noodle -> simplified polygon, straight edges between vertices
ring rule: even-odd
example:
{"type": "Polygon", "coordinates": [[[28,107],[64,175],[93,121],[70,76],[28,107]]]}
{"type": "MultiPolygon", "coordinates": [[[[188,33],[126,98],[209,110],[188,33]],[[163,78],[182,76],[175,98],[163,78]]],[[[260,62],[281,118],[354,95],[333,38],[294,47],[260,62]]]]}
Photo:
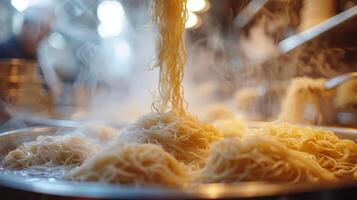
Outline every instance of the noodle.
{"type": "Polygon", "coordinates": [[[158,55],[156,66],[160,69],[159,90],[160,98],[152,104],[156,112],[143,116],[124,130],[118,137],[119,145],[115,145],[112,149],[107,150],[85,163],[77,169],[71,172],[68,177],[75,180],[84,181],[96,181],[126,184],[137,184],[142,185],[155,184],[169,186],[174,186],[181,185],[187,181],[188,177],[186,173],[188,166],[195,169],[203,166],[204,162],[208,155],[211,143],[221,138],[220,133],[210,125],[203,124],[199,123],[197,119],[185,111],[184,105],[182,84],[183,74],[183,69],[186,62],[183,36],[185,23],[187,17],[186,0],[155,0],[153,6],[153,17],[158,26],[159,36],[157,40],[157,49],[158,55]]]}
{"type": "Polygon", "coordinates": [[[338,87],[336,93],[334,100],[334,104],[336,108],[341,109],[350,110],[348,111],[356,110],[357,100],[357,80],[349,80],[338,87]]]}
{"type": "Polygon", "coordinates": [[[159,35],[157,39],[157,62],[155,66],[160,69],[159,87],[160,99],[153,103],[153,107],[157,112],[144,116],[131,125],[126,131],[119,136],[119,140],[128,142],[133,141],[141,143],[153,143],[161,146],[178,160],[188,165],[193,168],[198,168],[202,166],[206,157],[208,156],[209,148],[211,143],[221,138],[220,133],[211,126],[205,124],[201,124],[196,118],[185,111],[182,85],[183,71],[186,60],[183,35],[185,23],[187,19],[187,15],[186,0],[155,0],[153,6],[153,19],[157,24],[159,35]]]}
{"type": "Polygon", "coordinates": [[[8,168],[25,168],[33,166],[54,166],[58,165],[73,166],[82,164],[86,159],[93,155],[99,150],[99,146],[92,144],[88,142],[82,138],[75,136],[58,136],[54,137],[50,136],[39,136],[36,140],[31,142],[25,143],[20,146],[16,149],[8,153],[8,154],[3,161],[3,165],[8,168]]]}
{"type": "Polygon", "coordinates": [[[324,90],[324,85],[325,79],[313,79],[305,77],[299,77],[294,79],[291,83],[289,87],[286,95],[282,102],[282,106],[280,114],[278,118],[288,122],[308,124],[327,124],[335,122],[335,112],[337,112],[333,109],[333,105],[332,98],[333,92],[324,90]]]}
{"type": "Polygon", "coordinates": [[[110,183],[145,185],[153,185],[151,184],[166,186],[179,186],[185,184],[188,180],[188,168],[184,165],[180,163],[174,158],[157,145],[149,144],[123,144],[119,143],[114,145],[92,158],[88,160],[81,166],[70,172],[66,177],[68,179],[80,181],[96,181],[110,183]]]}
{"type": "Polygon", "coordinates": [[[159,88],[160,97],[159,101],[154,103],[153,106],[158,112],[164,112],[171,107],[173,114],[182,115],[186,114],[185,113],[182,86],[183,70],[186,60],[185,50],[183,36],[186,22],[188,14],[186,6],[187,0],[155,0],[153,6],[153,19],[156,23],[158,28],[159,36],[157,39],[157,64],[154,66],[160,68],[159,88]]]}
{"type": "Polygon", "coordinates": [[[325,181],[331,181],[337,179],[329,172],[321,168],[311,155],[301,152],[290,150],[270,136],[249,134],[245,136],[241,139],[237,138],[233,138],[225,139],[213,145],[212,150],[208,159],[207,164],[203,170],[200,179],[205,182],[223,182],[228,183],[244,181],[266,181],[271,182],[294,183],[325,181]]]}
{"type": "Polygon", "coordinates": [[[247,128],[245,123],[243,120],[239,119],[225,119],[223,120],[218,120],[213,124],[215,128],[216,128],[221,132],[224,137],[241,137],[247,132],[247,128]]]}
{"type": "Polygon", "coordinates": [[[213,122],[217,120],[232,119],[234,118],[234,114],[233,113],[228,107],[223,104],[216,103],[208,107],[204,118],[204,121],[209,122],[213,122]]]}
{"type": "MultiPolygon", "coordinates": [[[[97,154],[99,147],[75,136],[54,137],[48,136],[39,136],[36,141],[25,143],[9,153],[3,161],[4,166],[10,168],[20,168],[34,166],[48,166],[59,165],[80,166],[68,172],[64,178],[77,181],[92,181],[130,185],[184,186],[194,179],[189,176],[195,174],[190,171],[200,172],[198,180],[204,182],[220,182],[261,181],[284,183],[294,183],[334,181],[338,178],[345,179],[357,179],[357,145],[349,140],[341,140],[331,132],[300,127],[287,124],[269,124],[258,130],[249,133],[244,123],[234,118],[234,114],[222,106],[213,107],[208,120],[222,119],[213,126],[199,122],[197,118],[186,111],[182,86],[183,72],[186,60],[184,41],[184,29],[188,14],[186,6],[187,0],[155,0],[152,5],[153,20],[157,25],[159,35],[157,39],[157,61],[154,66],[160,69],[158,92],[160,97],[151,104],[155,112],[143,116],[118,134],[115,129],[98,126],[82,127],[82,131],[87,132],[94,138],[103,143],[113,139],[107,148],[97,154]],[[222,140],[222,135],[229,138],[222,140]]],[[[333,92],[325,91],[323,87],[324,80],[301,77],[293,81],[284,100],[282,111],[279,118],[284,120],[301,123],[326,123],[333,122],[335,118],[323,118],[327,112],[335,112],[331,109],[333,92]]],[[[251,107],[249,100],[256,98],[257,94],[247,89],[235,98],[240,103],[251,107]]]]}
{"type": "Polygon", "coordinates": [[[204,161],[207,157],[209,152],[211,143],[218,140],[223,136],[213,127],[211,125],[199,123],[195,118],[187,116],[176,116],[171,113],[151,113],[140,118],[128,128],[119,135],[119,141],[135,142],[142,143],[153,143],[162,146],[164,150],[168,152],[178,160],[188,165],[193,168],[197,168],[203,165],[204,161]]]}
{"type": "Polygon", "coordinates": [[[332,132],[320,129],[314,129],[307,127],[301,127],[293,125],[280,123],[272,123],[263,127],[260,131],[263,134],[274,136],[281,143],[290,149],[308,153],[314,156],[319,164],[324,168],[333,173],[337,177],[345,179],[357,179],[357,144],[350,140],[340,139],[332,132]]]}

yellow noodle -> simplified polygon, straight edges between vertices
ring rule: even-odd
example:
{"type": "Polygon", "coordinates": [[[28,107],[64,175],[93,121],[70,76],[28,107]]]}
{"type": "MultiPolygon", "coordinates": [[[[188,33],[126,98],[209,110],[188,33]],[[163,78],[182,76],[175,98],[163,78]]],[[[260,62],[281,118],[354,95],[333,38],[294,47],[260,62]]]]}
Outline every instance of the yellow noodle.
{"type": "Polygon", "coordinates": [[[165,112],[169,107],[174,114],[181,115],[185,114],[182,86],[183,70],[186,60],[184,41],[183,36],[184,34],[185,24],[188,14],[186,6],[187,0],[155,0],[153,6],[153,19],[157,26],[159,34],[157,41],[157,62],[155,66],[160,69],[159,87],[160,99],[152,105],[158,112],[165,112]]]}
{"type": "Polygon", "coordinates": [[[160,69],[159,90],[159,99],[152,104],[156,112],[144,116],[140,118],[118,135],[118,141],[126,143],[127,147],[123,148],[115,147],[114,149],[105,151],[90,161],[86,162],[77,170],[71,172],[69,177],[75,180],[98,181],[114,183],[148,185],[148,184],[171,185],[181,185],[187,181],[186,166],[178,162],[181,162],[193,168],[198,168],[202,166],[209,153],[210,144],[221,137],[218,131],[209,125],[199,123],[197,119],[186,112],[184,106],[182,83],[183,73],[183,69],[186,62],[183,36],[184,32],[184,27],[187,17],[186,0],[155,0],[153,3],[153,16],[158,28],[159,35],[157,39],[157,62],[155,66],[160,69]]]}
{"type": "Polygon", "coordinates": [[[221,103],[217,103],[209,106],[206,111],[204,118],[204,121],[211,123],[217,120],[232,119],[234,119],[234,113],[225,105],[221,103]]]}
{"type": "Polygon", "coordinates": [[[188,116],[177,116],[170,113],[151,113],[140,118],[128,128],[126,130],[119,134],[119,140],[123,141],[143,143],[153,143],[161,146],[178,160],[188,165],[193,168],[198,168],[202,166],[209,153],[211,143],[212,143],[222,138],[221,134],[212,126],[208,124],[201,124],[195,118],[188,116]]]}
{"type": "Polygon", "coordinates": [[[40,136],[34,141],[25,143],[21,145],[16,149],[8,153],[8,155],[4,158],[3,165],[8,168],[24,168],[34,166],[53,166],[60,165],[73,166],[82,164],[87,158],[93,155],[99,150],[99,146],[88,142],[84,139],[76,136],[59,136],[55,137],[49,136],[40,136]]]}
{"type": "Polygon", "coordinates": [[[153,107],[157,112],[144,116],[132,124],[130,128],[126,130],[126,134],[121,134],[120,138],[124,141],[128,141],[135,140],[141,143],[154,143],[160,145],[177,159],[194,168],[197,168],[203,165],[205,159],[208,155],[210,144],[221,137],[217,130],[209,125],[200,123],[197,119],[185,111],[182,83],[183,75],[183,71],[186,59],[184,44],[184,31],[187,15],[186,0],[155,0],[152,7],[153,11],[153,19],[157,26],[159,33],[157,39],[157,61],[155,67],[160,68],[159,87],[159,97],[158,101],[153,103],[153,107]],[[122,139],[126,136],[128,140],[122,139]]]}
{"type": "MultiPolygon", "coordinates": [[[[357,160],[357,148],[354,142],[337,138],[333,133],[319,130],[307,129],[284,124],[270,124],[256,132],[250,134],[244,125],[234,121],[217,122],[217,129],[210,125],[201,123],[185,110],[182,82],[184,65],[186,61],[184,42],[184,28],[187,17],[186,0],[154,0],[152,5],[153,19],[158,28],[157,49],[157,60],[155,67],[160,68],[159,83],[159,98],[152,105],[156,112],[151,113],[140,118],[121,132],[108,148],[95,155],[98,147],[78,137],[39,137],[36,141],[25,143],[7,155],[3,162],[6,167],[17,168],[39,165],[79,165],[84,161],[82,165],[66,174],[67,179],[79,181],[95,181],[109,183],[145,185],[181,186],[190,182],[191,169],[201,169],[200,180],[204,182],[224,182],[257,181],[296,183],[326,181],[332,181],[338,178],[357,179],[357,174],[355,164],[357,160]],[[220,130],[226,136],[235,136],[221,141],[222,136],[220,130]]],[[[326,107],[330,106],[332,93],[323,91],[323,79],[314,80],[307,78],[299,78],[294,80],[284,101],[280,118],[289,121],[304,123],[315,123],[330,122],[334,120],[322,118],[326,113],[326,107]],[[306,119],[305,110],[307,104],[311,107],[316,116],[312,119],[306,119]]],[[[95,129],[91,132],[99,132],[97,139],[105,141],[113,137],[113,131],[100,131],[95,129]]],[[[223,110],[218,108],[216,113],[219,117],[228,118],[233,117],[231,112],[219,113],[223,110]]],[[[244,96],[244,101],[253,95],[249,94],[244,96]]]]}
{"type": "Polygon", "coordinates": [[[244,121],[241,119],[233,118],[235,119],[224,119],[215,121],[213,125],[216,128],[221,132],[224,137],[241,137],[246,133],[248,129],[244,121]]]}
{"type": "Polygon", "coordinates": [[[352,110],[356,111],[357,99],[357,80],[350,80],[341,85],[337,88],[335,97],[334,98],[334,105],[339,109],[352,111],[352,110]]]}
{"type": "Polygon", "coordinates": [[[260,131],[263,134],[274,136],[281,143],[291,149],[308,153],[314,156],[319,164],[324,168],[333,173],[336,177],[344,179],[357,179],[357,144],[350,140],[338,138],[333,132],[321,129],[315,129],[308,127],[302,127],[285,123],[271,123],[263,127],[260,131]]]}
{"type": "Polygon", "coordinates": [[[278,118],[288,122],[308,124],[327,124],[335,122],[336,111],[333,107],[332,96],[333,98],[333,91],[325,91],[324,86],[325,79],[314,79],[306,77],[299,77],[294,79],[291,83],[289,87],[286,95],[282,103],[282,107],[278,118]]]}
{"type": "Polygon", "coordinates": [[[179,186],[186,184],[189,178],[188,174],[189,170],[186,166],[180,163],[174,158],[157,145],[151,144],[123,144],[119,143],[114,145],[90,159],[86,161],[83,165],[67,174],[65,178],[78,181],[93,181],[109,183],[145,185],[179,186]]]}
{"type": "Polygon", "coordinates": [[[242,139],[234,138],[225,139],[213,145],[212,150],[208,159],[207,164],[203,170],[200,179],[205,182],[224,182],[228,183],[244,181],[263,181],[285,183],[298,183],[324,181],[331,181],[336,179],[333,174],[322,168],[318,164],[311,155],[302,152],[290,150],[271,136],[263,135],[247,134],[242,139]]]}

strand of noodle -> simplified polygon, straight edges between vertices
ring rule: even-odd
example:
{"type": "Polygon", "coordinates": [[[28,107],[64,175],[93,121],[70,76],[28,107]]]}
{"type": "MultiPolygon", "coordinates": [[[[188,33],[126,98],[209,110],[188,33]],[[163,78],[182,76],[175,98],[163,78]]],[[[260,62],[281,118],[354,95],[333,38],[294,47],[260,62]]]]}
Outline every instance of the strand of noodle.
{"type": "Polygon", "coordinates": [[[186,60],[185,50],[183,37],[185,24],[188,16],[186,5],[187,0],[155,0],[153,6],[153,21],[157,24],[159,35],[157,39],[157,60],[155,67],[160,69],[159,87],[160,99],[156,102],[153,103],[153,108],[159,112],[165,112],[169,107],[174,114],[184,115],[185,113],[182,86],[183,70],[186,60]]]}

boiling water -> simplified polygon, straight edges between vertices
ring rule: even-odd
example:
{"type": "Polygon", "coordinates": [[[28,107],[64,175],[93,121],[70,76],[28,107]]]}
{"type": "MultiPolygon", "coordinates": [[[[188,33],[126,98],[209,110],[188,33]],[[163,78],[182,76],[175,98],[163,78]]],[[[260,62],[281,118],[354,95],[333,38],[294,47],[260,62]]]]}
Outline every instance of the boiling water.
{"type": "Polygon", "coordinates": [[[34,167],[23,169],[17,169],[19,170],[5,168],[2,166],[0,166],[0,176],[4,175],[5,176],[16,176],[24,179],[24,181],[30,181],[45,180],[52,181],[63,180],[64,178],[65,173],[69,171],[71,168],[66,167],[62,166],[50,167],[34,167]]]}

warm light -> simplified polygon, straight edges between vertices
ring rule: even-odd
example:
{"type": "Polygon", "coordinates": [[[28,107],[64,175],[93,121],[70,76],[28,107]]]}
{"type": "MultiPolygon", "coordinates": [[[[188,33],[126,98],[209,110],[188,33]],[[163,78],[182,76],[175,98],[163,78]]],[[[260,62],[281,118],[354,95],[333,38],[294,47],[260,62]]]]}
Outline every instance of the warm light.
{"type": "Polygon", "coordinates": [[[32,5],[33,5],[39,2],[39,0],[11,0],[11,3],[14,8],[20,12],[24,11],[26,9],[32,5]]]}
{"type": "Polygon", "coordinates": [[[188,11],[193,12],[203,12],[207,10],[208,10],[209,6],[209,2],[208,4],[207,0],[188,0],[186,7],[187,7],[188,11]]]}
{"type": "Polygon", "coordinates": [[[199,27],[201,23],[201,19],[194,13],[190,12],[188,12],[188,18],[185,25],[185,28],[189,29],[193,29],[198,27],[198,25],[199,27]]]}
{"type": "Polygon", "coordinates": [[[104,1],[100,3],[97,9],[97,14],[98,18],[101,22],[98,27],[98,33],[99,33],[101,37],[111,37],[119,35],[123,30],[126,20],[126,18],[124,10],[120,2],[109,0],[111,1],[104,1]]]}
{"type": "Polygon", "coordinates": [[[113,37],[118,35],[122,32],[123,28],[123,26],[121,25],[116,25],[110,26],[104,23],[100,23],[97,29],[99,35],[104,38],[113,37]]]}
{"type": "Polygon", "coordinates": [[[215,199],[219,198],[222,193],[224,193],[224,189],[225,189],[222,185],[214,184],[210,185],[206,185],[208,186],[204,188],[205,193],[209,199],[215,199]]]}

